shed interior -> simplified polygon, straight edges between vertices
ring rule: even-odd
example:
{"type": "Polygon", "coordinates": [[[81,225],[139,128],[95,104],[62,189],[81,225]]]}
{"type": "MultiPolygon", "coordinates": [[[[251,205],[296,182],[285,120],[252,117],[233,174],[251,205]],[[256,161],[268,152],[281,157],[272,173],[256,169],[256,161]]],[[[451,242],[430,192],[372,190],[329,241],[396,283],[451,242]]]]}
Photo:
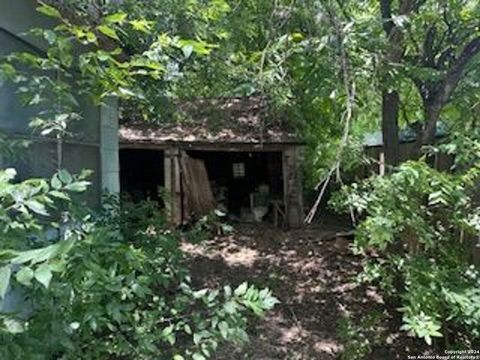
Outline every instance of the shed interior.
{"type": "Polygon", "coordinates": [[[188,151],[187,153],[190,157],[203,160],[207,171],[211,188],[219,208],[227,212],[229,216],[241,221],[253,221],[252,207],[265,206],[267,213],[261,217],[265,219],[272,210],[271,202],[276,200],[283,205],[283,184],[282,155],[281,151],[273,152],[240,152],[218,151],[188,151]]]}
{"type": "Polygon", "coordinates": [[[121,149],[119,154],[120,160],[120,173],[121,189],[122,193],[127,194],[133,201],[137,202],[149,199],[163,204],[159,190],[164,187],[165,183],[164,176],[164,152],[160,150],[140,149],[121,149]]]}
{"type": "MultiPolygon", "coordinates": [[[[259,151],[255,152],[241,151],[227,151],[193,150],[185,152],[190,158],[202,160],[208,175],[208,181],[218,209],[223,210],[231,219],[248,222],[274,220],[274,204],[283,211],[284,207],[284,183],[283,178],[282,151],[259,151]]],[[[156,201],[163,205],[159,190],[165,187],[165,171],[164,160],[165,152],[157,149],[135,149],[127,148],[120,150],[120,167],[121,191],[128,196],[135,202],[149,199],[156,201]]],[[[189,215],[182,204],[182,221],[188,220],[189,215]]],[[[184,194],[185,188],[181,186],[179,195],[183,198],[189,194],[184,194]]]]}

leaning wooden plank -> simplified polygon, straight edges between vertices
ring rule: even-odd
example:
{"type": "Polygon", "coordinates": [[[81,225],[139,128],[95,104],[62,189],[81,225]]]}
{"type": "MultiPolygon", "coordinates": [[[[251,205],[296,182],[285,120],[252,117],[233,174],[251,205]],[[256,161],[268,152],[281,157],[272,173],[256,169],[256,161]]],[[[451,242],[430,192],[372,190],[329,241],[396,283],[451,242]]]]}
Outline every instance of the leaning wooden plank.
{"type": "Polygon", "coordinates": [[[216,208],[216,203],[211,189],[207,171],[204,162],[199,159],[193,159],[183,152],[181,158],[182,177],[184,192],[188,206],[189,215],[196,214],[194,215],[202,216],[207,214],[216,208]]]}

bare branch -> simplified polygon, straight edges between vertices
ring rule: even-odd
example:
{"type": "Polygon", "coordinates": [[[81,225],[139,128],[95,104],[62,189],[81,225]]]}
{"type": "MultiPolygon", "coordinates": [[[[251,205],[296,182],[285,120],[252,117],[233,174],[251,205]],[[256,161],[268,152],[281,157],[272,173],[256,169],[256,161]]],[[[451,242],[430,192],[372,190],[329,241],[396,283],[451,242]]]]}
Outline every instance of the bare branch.
{"type": "Polygon", "coordinates": [[[476,37],[467,44],[460,55],[447,73],[443,80],[431,86],[424,83],[421,85],[424,91],[422,95],[425,106],[425,116],[427,121],[423,130],[419,135],[416,141],[415,149],[419,149],[422,145],[431,143],[434,139],[437,125],[437,121],[442,109],[449,100],[456,89],[465,72],[466,68],[475,57],[480,54],[480,37],[476,37]]]}
{"type": "Polygon", "coordinates": [[[334,168],[330,169],[330,170],[325,178],[318,184],[323,184],[322,188],[314,204],[310,210],[304,221],[306,224],[310,224],[313,220],[318,210],[318,208],[324,195],[333,174],[336,170],[336,165],[334,168]]]}
{"type": "MultiPolygon", "coordinates": [[[[304,221],[307,224],[312,222],[318,210],[319,206],[334,173],[337,174],[337,180],[341,180],[339,174],[344,151],[349,142],[351,125],[356,96],[355,85],[351,75],[348,52],[345,47],[345,35],[342,27],[332,8],[327,8],[329,19],[334,29],[340,52],[340,63],[346,96],[346,109],[342,117],[342,121],[344,128],[342,139],[337,154],[336,159],[326,176],[316,187],[317,191],[323,183],[323,185],[319,194],[314,204],[310,210],[304,221]]],[[[354,217],[352,212],[352,221],[354,221],[354,217]]]]}
{"type": "Polygon", "coordinates": [[[480,37],[477,37],[469,42],[464,48],[462,52],[449,71],[439,87],[436,96],[436,101],[440,102],[443,106],[449,99],[456,88],[464,73],[464,71],[472,59],[477,56],[480,52],[480,37]]]}

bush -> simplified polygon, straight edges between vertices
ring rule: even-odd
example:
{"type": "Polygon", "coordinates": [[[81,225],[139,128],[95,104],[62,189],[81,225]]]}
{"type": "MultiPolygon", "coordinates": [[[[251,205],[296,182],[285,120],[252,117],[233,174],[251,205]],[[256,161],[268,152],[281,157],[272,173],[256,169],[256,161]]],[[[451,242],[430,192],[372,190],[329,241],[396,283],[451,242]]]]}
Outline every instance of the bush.
{"type": "Polygon", "coordinates": [[[357,323],[350,317],[346,316],[341,318],[338,323],[338,333],[340,338],[344,344],[344,348],[339,357],[340,360],[359,360],[366,359],[376,346],[380,345],[384,339],[381,333],[380,325],[384,319],[382,313],[373,312],[361,317],[357,323]]]}
{"type": "MultiPolygon", "coordinates": [[[[49,271],[48,282],[33,282],[26,267],[11,269],[16,274],[13,286],[20,289],[32,308],[26,318],[10,314],[4,318],[4,327],[0,344],[0,358],[11,359],[176,359],[207,359],[222,342],[242,343],[247,340],[248,314],[261,316],[278,302],[267,289],[259,290],[245,283],[233,290],[229,285],[219,290],[204,289],[198,290],[192,289],[177,236],[164,228],[160,213],[152,212],[152,204],[130,205],[122,210],[115,202],[110,202],[101,214],[83,216],[80,220],[70,213],[73,219],[63,226],[63,234],[75,234],[68,250],[54,256],[48,266],[49,271]]],[[[54,244],[64,244],[65,237],[54,244]]]]}
{"type": "Polygon", "coordinates": [[[202,241],[206,238],[214,237],[218,235],[225,234],[230,234],[234,231],[233,227],[226,222],[225,219],[226,214],[218,210],[214,210],[208,214],[201,217],[192,224],[188,225],[184,234],[187,240],[192,243],[197,243],[202,241]]]}
{"type": "Polygon", "coordinates": [[[432,338],[445,336],[445,341],[462,340],[464,347],[480,340],[480,285],[478,268],[470,264],[472,247],[480,232],[479,217],[480,210],[471,197],[478,178],[478,168],[472,167],[463,174],[449,174],[436,171],[423,162],[406,162],[394,174],[367,180],[362,184],[346,188],[334,201],[338,209],[353,206],[364,217],[356,231],[355,247],[357,252],[364,254],[375,253],[376,257],[367,257],[363,279],[377,282],[386,293],[400,301],[403,315],[403,329],[432,345],[432,338]]]}

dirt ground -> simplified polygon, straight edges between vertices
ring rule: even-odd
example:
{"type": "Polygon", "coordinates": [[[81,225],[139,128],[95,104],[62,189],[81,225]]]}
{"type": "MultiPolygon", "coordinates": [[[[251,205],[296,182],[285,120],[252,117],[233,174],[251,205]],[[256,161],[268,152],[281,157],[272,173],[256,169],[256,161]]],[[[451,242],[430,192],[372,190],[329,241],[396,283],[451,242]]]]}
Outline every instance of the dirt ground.
{"type": "Polygon", "coordinates": [[[184,249],[190,256],[189,266],[192,270],[193,280],[196,286],[220,287],[227,282],[235,286],[246,280],[261,287],[270,287],[281,303],[254,327],[250,342],[241,349],[229,348],[220,352],[216,360],[250,359],[261,360],[285,359],[292,360],[309,359],[330,360],[339,358],[345,346],[338,334],[338,321],[348,315],[354,318],[376,311],[386,314],[387,323],[383,324],[387,346],[375,349],[368,359],[407,359],[406,354],[416,352],[415,343],[398,331],[398,320],[391,316],[384,301],[375,288],[357,284],[355,277],[361,269],[360,260],[349,251],[349,240],[342,238],[323,240],[339,229],[325,226],[285,232],[268,226],[243,226],[236,226],[235,234],[219,237],[199,245],[184,244],[184,249]]]}

